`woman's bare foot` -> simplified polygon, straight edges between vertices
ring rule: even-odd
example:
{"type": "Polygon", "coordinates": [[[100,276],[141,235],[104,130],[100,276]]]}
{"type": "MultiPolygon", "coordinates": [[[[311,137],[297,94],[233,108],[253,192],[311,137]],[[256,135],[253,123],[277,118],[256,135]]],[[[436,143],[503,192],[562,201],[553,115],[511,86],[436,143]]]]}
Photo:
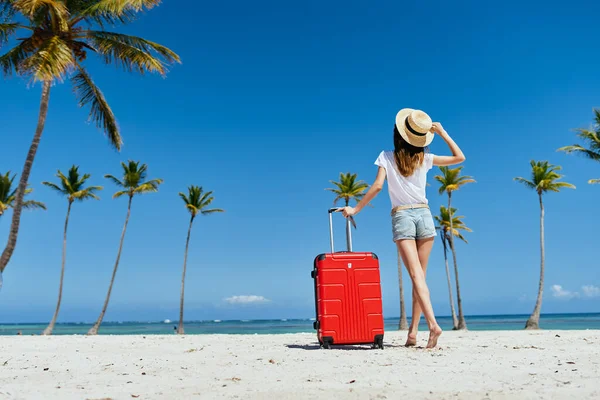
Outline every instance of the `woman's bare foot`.
{"type": "Polygon", "coordinates": [[[437,345],[438,338],[440,337],[442,333],[442,329],[438,326],[436,326],[436,327],[430,330],[430,334],[428,342],[426,348],[430,349],[436,347],[437,345]]]}
{"type": "Polygon", "coordinates": [[[407,337],[407,340],[405,344],[405,347],[411,347],[416,346],[417,342],[417,334],[415,333],[416,334],[409,333],[407,337]]]}

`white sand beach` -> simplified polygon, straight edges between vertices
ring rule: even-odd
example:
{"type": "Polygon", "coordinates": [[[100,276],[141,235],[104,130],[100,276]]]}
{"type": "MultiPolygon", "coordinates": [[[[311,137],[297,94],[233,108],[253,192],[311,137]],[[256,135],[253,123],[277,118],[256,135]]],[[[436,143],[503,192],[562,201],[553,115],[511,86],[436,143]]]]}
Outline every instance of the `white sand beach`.
{"type": "MultiPolygon", "coordinates": [[[[0,399],[258,399],[493,399],[591,399],[600,397],[600,331],[487,331],[483,332],[445,332],[440,341],[441,348],[431,351],[420,348],[403,348],[404,333],[392,332],[386,334],[386,348],[382,350],[348,347],[326,350],[318,349],[314,334],[258,335],[110,336],[0,337],[0,399]]],[[[426,332],[420,338],[420,346],[425,344],[426,332]]]]}

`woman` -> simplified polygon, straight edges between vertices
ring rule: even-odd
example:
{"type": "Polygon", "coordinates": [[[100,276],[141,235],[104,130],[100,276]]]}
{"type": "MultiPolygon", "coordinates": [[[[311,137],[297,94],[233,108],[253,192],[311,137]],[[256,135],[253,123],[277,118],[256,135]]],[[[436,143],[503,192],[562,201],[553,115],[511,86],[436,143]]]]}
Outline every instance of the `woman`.
{"type": "Polygon", "coordinates": [[[465,156],[457,145],[450,137],[439,122],[433,123],[430,117],[422,110],[404,109],[398,112],[394,129],[394,151],[382,151],[375,163],[379,169],[374,183],[360,202],[354,207],[345,207],[342,214],[346,217],[357,215],[382,189],[387,177],[389,193],[392,205],[392,225],[393,239],[412,280],[413,288],[413,311],[406,346],[416,346],[419,319],[422,311],[425,316],[430,332],[427,348],[434,348],[442,331],[435,318],[425,277],[428,260],[436,234],[435,227],[425,194],[427,172],[434,166],[447,166],[461,163],[465,160],[465,156]],[[437,133],[447,144],[453,156],[437,156],[427,152],[427,147],[437,133]]]}

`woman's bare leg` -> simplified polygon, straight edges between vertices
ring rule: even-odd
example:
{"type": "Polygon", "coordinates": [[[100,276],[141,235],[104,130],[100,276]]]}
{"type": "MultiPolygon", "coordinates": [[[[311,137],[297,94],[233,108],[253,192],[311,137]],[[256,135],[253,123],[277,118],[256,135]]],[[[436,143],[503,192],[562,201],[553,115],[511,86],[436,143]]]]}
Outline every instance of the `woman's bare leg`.
{"type": "Polygon", "coordinates": [[[425,275],[419,257],[417,245],[414,240],[399,240],[396,243],[409,274],[411,278],[418,302],[427,322],[429,328],[430,334],[427,348],[434,348],[437,344],[437,340],[442,332],[436,320],[431,303],[429,290],[425,281],[425,275]]]}
{"type": "MultiPolygon", "coordinates": [[[[406,346],[416,346],[417,341],[418,328],[422,312],[414,286],[413,285],[412,296],[412,313],[411,324],[409,328],[406,346]]],[[[425,277],[426,278],[427,269],[429,257],[434,243],[434,238],[427,238],[429,239],[417,240],[416,243],[419,260],[425,277]]]]}

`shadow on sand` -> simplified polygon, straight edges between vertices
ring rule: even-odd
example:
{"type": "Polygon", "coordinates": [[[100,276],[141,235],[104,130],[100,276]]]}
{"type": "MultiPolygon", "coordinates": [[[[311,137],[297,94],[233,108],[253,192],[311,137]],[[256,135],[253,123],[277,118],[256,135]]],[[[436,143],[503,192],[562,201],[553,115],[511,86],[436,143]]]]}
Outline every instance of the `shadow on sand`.
{"type": "MultiPolygon", "coordinates": [[[[330,350],[337,350],[354,351],[367,350],[371,351],[376,350],[370,345],[333,345],[330,350]]],[[[289,349],[312,350],[316,350],[329,351],[323,348],[317,343],[312,344],[303,344],[305,345],[297,344],[292,344],[284,345],[289,349]]],[[[392,348],[405,347],[403,346],[393,345],[384,343],[384,348],[392,348]]]]}

